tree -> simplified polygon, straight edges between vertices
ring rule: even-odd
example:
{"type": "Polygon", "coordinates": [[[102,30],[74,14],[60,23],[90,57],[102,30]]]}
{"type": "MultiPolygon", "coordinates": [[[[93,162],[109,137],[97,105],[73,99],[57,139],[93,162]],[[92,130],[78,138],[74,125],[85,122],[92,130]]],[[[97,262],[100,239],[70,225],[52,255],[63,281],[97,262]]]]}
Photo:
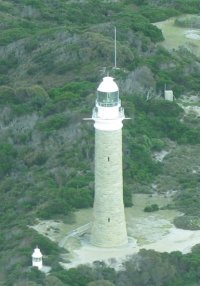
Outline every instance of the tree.
{"type": "Polygon", "coordinates": [[[43,285],[48,286],[67,286],[67,284],[65,284],[58,278],[52,275],[48,275],[50,276],[47,276],[44,283],[46,283],[43,285]]]}

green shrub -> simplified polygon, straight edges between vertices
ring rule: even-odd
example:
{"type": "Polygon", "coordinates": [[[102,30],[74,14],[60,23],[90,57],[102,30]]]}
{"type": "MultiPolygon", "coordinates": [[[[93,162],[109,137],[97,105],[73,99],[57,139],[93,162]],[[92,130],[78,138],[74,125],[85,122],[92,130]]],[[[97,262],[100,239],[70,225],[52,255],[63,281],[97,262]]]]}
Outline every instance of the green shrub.
{"type": "Polygon", "coordinates": [[[51,100],[44,105],[41,111],[43,115],[44,116],[46,117],[52,115],[56,113],[61,113],[65,111],[69,106],[69,101],[71,102],[69,98],[64,98],[57,101],[56,99],[55,101],[51,100]]]}
{"type": "Polygon", "coordinates": [[[64,200],[61,198],[54,198],[54,199],[49,201],[47,206],[46,206],[42,208],[38,211],[38,216],[43,219],[50,219],[54,218],[58,216],[65,216],[69,214],[72,210],[72,206],[69,204],[67,199],[65,200],[64,200]]]}
{"type": "MultiPolygon", "coordinates": [[[[31,114],[33,111],[34,113],[34,111],[31,105],[27,102],[25,103],[17,104],[12,106],[12,110],[13,112],[16,116],[20,116],[26,114],[31,114]]],[[[19,101],[16,102],[19,103],[19,101]]]]}
{"type": "Polygon", "coordinates": [[[38,233],[34,230],[30,229],[27,229],[25,234],[26,236],[31,238],[31,243],[29,244],[30,246],[31,251],[37,246],[39,247],[44,255],[52,255],[57,254],[59,253],[59,249],[58,245],[54,242],[52,241],[48,238],[38,233]]]}
{"type": "Polygon", "coordinates": [[[161,30],[156,27],[157,26],[152,25],[148,19],[144,17],[140,14],[139,13],[131,12],[127,10],[127,11],[120,13],[122,14],[118,16],[120,17],[119,23],[121,27],[121,29],[131,29],[136,32],[143,33],[145,36],[150,38],[152,42],[159,42],[164,40],[164,38],[161,30]]]}
{"type": "Polygon", "coordinates": [[[16,88],[15,93],[17,98],[19,102],[25,102],[29,99],[28,88],[26,87],[19,87],[21,88],[16,88]]]}
{"type": "Polygon", "coordinates": [[[151,140],[151,149],[155,151],[160,151],[164,149],[165,145],[165,144],[161,139],[153,138],[151,140]]]}
{"type": "Polygon", "coordinates": [[[190,230],[200,230],[200,220],[198,216],[191,216],[183,215],[185,216],[181,216],[174,219],[174,223],[176,227],[183,229],[190,230]]]}
{"type": "Polygon", "coordinates": [[[0,11],[3,12],[7,12],[7,13],[12,10],[12,5],[8,2],[0,2],[0,11]]]}
{"type": "Polygon", "coordinates": [[[144,208],[144,212],[154,212],[159,210],[159,208],[157,204],[153,204],[149,206],[147,206],[144,208]]]}
{"type": "Polygon", "coordinates": [[[85,81],[81,82],[80,82],[76,81],[78,82],[73,82],[65,84],[63,87],[59,88],[57,88],[51,89],[49,93],[52,98],[55,99],[59,99],[61,95],[61,98],[64,93],[74,94],[77,94],[82,97],[84,97],[86,96],[94,90],[95,86],[95,84],[90,82],[85,81]]]}
{"type": "Polygon", "coordinates": [[[15,27],[17,28],[7,29],[1,32],[0,45],[1,46],[3,46],[8,45],[8,44],[18,40],[26,37],[29,36],[29,32],[24,29],[23,29],[19,27],[15,27]]]}
{"type": "Polygon", "coordinates": [[[39,40],[37,38],[33,37],[31,38],[30,38],[25,42],[24,47],[26,52],[29,53],[38,48],[39,44],[39,40]]]}
{"type": "Polygon", "coordinates": [[[159,162],[156,162],[152,159],[151,154],[150,147],[151,146],[147,147],[139,142],[133,142],[135,141],[129,142],[130,141],[126,142],[126,148],[128,152],[128,156],[125,156],[124,169],[124,175],[125,181],[129,184],[132,180],[137,181],[149,182],[153,180],[154,176],[158,174],[161,170],[159,162]]]}
{"type": "Polygon", "coordinates": [[[93,191],[89,190],[88,188],[78,187],[76,189],[67,187],[65,188],[64,188],[59,191],[59,195],[63,200],[68,202],[70,206],[74,207],[75,208],[87,208],[92,206],[93,204],[93,191]]]}
{"type": "Polygon", "coordinates": [[[176,10],[172,8],[163,7],[147,6],[142,6],[139,10],[139,11],[142,15],[150,20],[151,23],[156,22],[163,21],[171,17],[173,17],[179,15],[180,13],[176,10]]]}
{"type": "Polygon", "coordinates": [[[87,284],[86,286],[115,286],[115,284],[114,284],[108,280],[95,280],[97,281],[93,281],[87,284]]]}
{"type": "Polygon", "coordinates": [[[46,162],[48,158],[44,151],[35,151],[34,153],[34,151],[29,153],[24,157],[24,161],[27,166],[30,167],[34,165],[42,166],[46,162]]]}
{"type": "Polygon", "coordinates": [[[33,133],[29,130],[26,131],[20,134],[17,134],[13,140],[15,144],[26,144],[30,143],[32,134],[33,133]]]}
{"type": "Polygon", "coordinates": [[[38,213],[39,217],[43,218],[44,219],[51,219],[52,217],[56,217],[65,215],[69,215],[72,210],[75,209],[85,208],[92,207],[93,203],[93,190],[88,189],[90,188],[83,187],[79,184],[81,183],[77,181],[76,187],[74,188],[72,187],[68,184],[65,188],[55,189],[51,199],[49,199],[49,201],[47,205],[40,209],[38,213]]]}
{"type": "Polygon", "coordinates": [[[9,84],[9,79],[8,75],[0,75],[0,85],[4,85],[9,84]]]}
{"type": "Polygon", "coordinates": [[[39,0],[22,0],[24,1],[20,1],[25,5],[31,6],[35,8],[40,8],[44,7],[44,3],[39,0]]]}
{"type": "Polygon", "coordinates": [[[1,164],[0,165],[0,177],[1,179],[4,175],[8,175],[12,169],[13,165],[14,166],[16,155],[17,157],[17,153],[13,146],[13,145],[6,143],[0,143],[0,160],[1,164]]]}
{"type": "Polygon", "coordinates": [[[69,123],[71,119],[69,115],[61,114],[56,114],[56,115],[49,117],[43,122],[38,125],[38,128],[42,131],[48,132],[52,132],[53,130],[57,130],[67,126],[69,123]]]}
{"type": "Polygon", "coordinates": [[[4,75],[4,74],[8,73],[9,70],[12,69],[16,68],[19,62],[19,61],[15,54],[11,53],[13,54],[11,54],[7,57],[4,58],[0,60],[0,74],[4,75]]]}
{"type": "Polygon", "coordinates": [[[186,215],[191,216],[198,216],[200,215],[199,202],[200,198],[199,189],[199,179],[198,175],[196,175],[196,179],[194,176],[183,176],[185,177],[181,179],[181,184],[183,189],[182,191],[177,193],[177,194],[174,198],[175,205],[178,210],[185,213],[186,215]]]}
{"type": "Polygon", "coordinates": [[[32,100],[39,100],[39,99],[44,101],[45,102],[47,101],[49,97],[47,93],[44,89],[44,88],[38,85],[33,85],[35,86],[27,87],[21,87],[16,89],[15,92],[16,96],[20,103],[21,102],[25,102],[31,99],[32,100]]]}
{"type": "Polygon", "coordinates": [[[200,254],[200,244],[196,244],[196,245],[192,247],[192,253],[196,253],[200,254]]]}
{"type": "Polygon", "coordinates": [[[49,91],[50,96],[53,100],[53,103],[51,104],[50,105],[52,109],[56,109],[54,108],[53,108],[52,104],[58,106],[59,110],[61,106],[63,109],[63,105],[67,107],[78,107],[84,101],[86,96],[91,93],[94,89],[94,84],[89,82],[72,82],[67,84],[60,88],[54,88],[49,91]]]}
{"type": "Polygon", "coordinates": [[[17,100],[15,94],[14,89],[8,86],[0,86],[0,104],[7,105],[5,104],[15,103],[17,100]]]}
{"type": "Polygon", "coordinates": [[[173,4],[175,8],[176,9],[184,13],[188,13],[192,14],[195,13],[199,13],[199,1],[197,0],[175,0],[173,4]]]}

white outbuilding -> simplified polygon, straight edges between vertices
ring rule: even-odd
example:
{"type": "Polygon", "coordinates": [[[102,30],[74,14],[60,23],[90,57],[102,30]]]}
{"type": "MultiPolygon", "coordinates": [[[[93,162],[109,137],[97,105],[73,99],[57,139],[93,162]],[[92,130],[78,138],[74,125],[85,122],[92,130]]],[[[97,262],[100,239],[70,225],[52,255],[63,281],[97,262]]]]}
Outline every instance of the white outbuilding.
{"type": "Polygon", "coordinates": [[[37,246],[34,250],[33,254],[32,255],[32,266],[35,267],[36,267],[40,270],[42,269],[43,265],[42,256],[43,258],[43,256],[39,248],[37,246]]]}
{"type": "Polygon", "coordinates": [[[172,101],[174,100],[173,90],[165,90],[164,94],[165,100],[172,101]]]}

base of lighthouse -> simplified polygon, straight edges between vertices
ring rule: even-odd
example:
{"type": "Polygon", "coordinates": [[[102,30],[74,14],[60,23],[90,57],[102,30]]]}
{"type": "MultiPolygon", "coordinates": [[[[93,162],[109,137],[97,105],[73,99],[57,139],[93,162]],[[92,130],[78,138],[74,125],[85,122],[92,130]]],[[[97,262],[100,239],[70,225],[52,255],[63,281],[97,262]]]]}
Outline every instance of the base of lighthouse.
{"type": "Polygon", "coordinates": [[[122,165],[122,128],[112,131],[106,131],[95,129],[95,195],[93,213],[93,218],[91,234],[91,242],[93,245],[105,248],[122,246],[128,243],[125,219],[123,197],[123,188],[122,165]]]}

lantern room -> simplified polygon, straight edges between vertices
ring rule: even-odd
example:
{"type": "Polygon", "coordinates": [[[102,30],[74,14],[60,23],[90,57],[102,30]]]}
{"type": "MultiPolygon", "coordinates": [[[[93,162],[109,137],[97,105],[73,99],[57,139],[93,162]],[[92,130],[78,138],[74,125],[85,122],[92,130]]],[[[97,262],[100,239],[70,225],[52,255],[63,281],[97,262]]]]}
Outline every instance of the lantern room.
{"type": "Polygon", "coordinates": [[[118,106],[119,102],[120,102],[119,97],[119,90],[117,85],[112,77],[106,76],[108,77],[104,77],[97,90],[97,104],[98,106],[107,107],[111,107],[118,106]]]}

